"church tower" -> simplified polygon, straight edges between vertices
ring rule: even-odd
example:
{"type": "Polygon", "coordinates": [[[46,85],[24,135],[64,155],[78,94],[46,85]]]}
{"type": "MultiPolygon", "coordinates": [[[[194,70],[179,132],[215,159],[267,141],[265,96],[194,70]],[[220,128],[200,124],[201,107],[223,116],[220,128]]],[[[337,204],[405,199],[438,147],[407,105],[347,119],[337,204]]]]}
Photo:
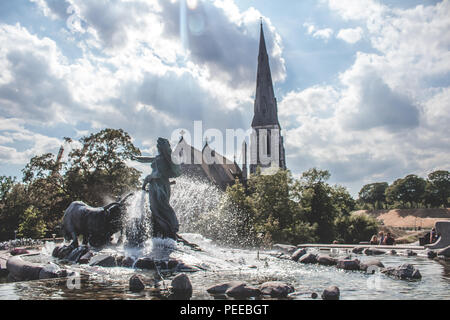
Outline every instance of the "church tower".
{"type": "Polygon", "coordinates": [[[265,168],[276,167],[286,169],[284,142],[281,132],[281,128],[278,119],[278,114],[277,101],[274,94],[273,84],[265,40],[262,22],[261,23],[258,61],[256,93],[254,107],[254,116],[252,124],[252,132],[250,150],[250,173],[255,174],[257,167],[261,167],[262,172],[265,168]]]}

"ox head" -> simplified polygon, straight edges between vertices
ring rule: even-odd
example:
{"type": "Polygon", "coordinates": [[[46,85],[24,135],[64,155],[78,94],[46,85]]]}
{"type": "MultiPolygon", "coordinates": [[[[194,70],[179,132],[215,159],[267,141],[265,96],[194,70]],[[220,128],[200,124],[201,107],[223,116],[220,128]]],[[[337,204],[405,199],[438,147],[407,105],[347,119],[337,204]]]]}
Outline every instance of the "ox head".
{"type": "Polygon", "coordinates": [[[130,193],[125,197],[118,202],[111,203],[104,207],[105,212],[107,217],[108,224],[110,229],[110,233],[113,234],[121,230],[122,226],[123,217],[125,216],[126,212],[126,201],[129,197],[133,195],[133,193],[130,193]]]}

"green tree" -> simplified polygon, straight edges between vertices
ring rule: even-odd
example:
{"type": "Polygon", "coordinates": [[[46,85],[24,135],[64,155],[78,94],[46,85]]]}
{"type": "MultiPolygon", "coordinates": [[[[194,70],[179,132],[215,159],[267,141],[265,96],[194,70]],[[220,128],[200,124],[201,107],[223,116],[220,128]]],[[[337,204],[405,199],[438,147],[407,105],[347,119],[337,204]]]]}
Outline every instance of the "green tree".
{"type": "Polygon", "coordinates": [[[401,203],[404,208],[408,202],[410,207],[417,207],[424,200],[425,194],[426,181],[416,175],[409,175],[402,179],[398,179],[390,186],[386,190],[386,195],[387,201],[394,204],[396,203],[401,203]]]}
{"type": "Polygon", "coordinates": [[[18,236],[23,237],[37,239],[43,238],[47,230],[44,220],[41,214],[37,209],[31,206],[26,209],[21,218],[22,221],[19,226],[18,231],[18,236]]]}
{"type": "Polygon", "coordinates": [[[0,241],[4,241],[9,240],[14,238],[15,232],[18,228],[20,222],[20,218],[23,213],[30,204],[29,198],[28,198],[25,186],[19,183],[16,183],[9,188],[8,192],[4,192],[0,203],[0,241]]]}
{"type": "Polygon", "coordinates": [[[428,203],[435,207],[443,205],[445,208],[449,207],[450,189],[450,171],[439,170],[433,172],[428,175],[427,186],[426,184],[427,203],[428,203]]]}
{"type": "Polygon", "coordinates": [[[13,187],[16,183],[15,178],[4,176],[0,176],[0,205],[4,203],[5,202],[8,195],[13,187]]]}
{"type": "MultiPolygon", "coordinates": [[[[5,178],[1,179],[1,190],[6,190],[11,189],[6,199],[0,206],[0,238],[10,238],[20,222],[18,219],[28,207],[32,206],[42,219],[49,233],[58,233],[61,220],[64,211],[72,201],[80,200],[94,206],[100,206],[105,204],[106,199],[111,199],[139,186],[140,172],[127,166],[126,161],[133,155],[140,155],[139,149],[134,146],[129,135],[122,130],[105,129],[99,132],[80,139],[81,148],[75,148],[69,153],[67,162],[62,162],[61,158],[50,153],[33,157],[23,170],[23,184],[18,184],[10,189],[11,181],[5,178]]],[[[72,139],[66,138],[66,142],[71,143],[72,139]]]]}
{"type": "Polygon", "coordinates": [[[334,220],[338,213],[338,211],[333,200],[333,188],[325,182],[330,178],[330,173],[325,170],[319,170],[315,168],[307,171],[302,174],[300,181],[297,181],[294,189],[302,212],[309,223],[317,226],[317,235],[320,242],[328,243],[332,241],[334,237],[334,220]]]}
{"type": "Polygon", "coordinates": [[[380,183],[374,183],[363,186],[359,193],[359,199],[364,203],[372,204],[373,209],[378,209],[384,205],[386,201],[386,196],[385,192],[388,187],[388,182],[382,182],[380,183]]]}
{"type": "Polygon", "coordinates": [[[336,218],[334,223],[335,227],[336,239],[342,242],[349,244],[356,244],[362,241],[368,241],[371,237],[373,235],[378,233],[379,224],[376,219],[367,215],[363,214],[354,214],[350,215],[340,215],[336,218]]]}
{"type": "Polygon", "coordinates": [[[266,175],[260,174],[252,175],[248,182],[249,192],[250,193],[249,200],[254,213],[254,219],[255,231],[264,237],[265,242],[288,243],[298,243],[311,242],[315,241],[316,227],[308,222],[300,209],[298,202],[294,201],[295,194],[293,193],[294,181],[290,172],[288,171],[279,170],[276,174],[270,175],[266,175]]]}
{"type": "Polygon", "coordinates": [[[130,135],[122,130],[109,129],[105,129],[99,132],[80,139],[81,148],[75,149],[69,154],[69,159],[66,165],[65,182],[67,190],[72,198],[85,201],[91,205],[99,206],[104,205],[104,199],[108,197],[121,195],[129,190],[139,186],[140,171],[127,166],[126,161],[132,157],[141,154],[139,149],[133,145],[130,135]]]}
{"type": "Polygon", "coordinates": [[[338,185],[337,185],[332,188],[331,193],[333,203],[337,212],[344,215],[348,215],[355,209],[356,203],[356,202],[345,187],[338,185]]]}

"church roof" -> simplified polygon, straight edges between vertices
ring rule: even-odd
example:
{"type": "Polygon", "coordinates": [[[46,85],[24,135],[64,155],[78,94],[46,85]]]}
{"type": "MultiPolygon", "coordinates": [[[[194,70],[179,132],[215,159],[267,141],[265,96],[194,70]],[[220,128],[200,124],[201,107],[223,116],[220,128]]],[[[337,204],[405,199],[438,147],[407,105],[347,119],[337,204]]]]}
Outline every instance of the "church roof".
{"type": "Polygon", "coordinates": [[[273,85],[269,61],[269,57],[267,51],[262,22],[261,24],[260,39],[258,60],[257,83],[254,110],[254,116],[252,126],[253,127],[272,125],[279,125],[278,117],[277,102],[274,93],[273,85]]]}
{"type": "Polygon", "coordinates": [[[204,178],[224,189],[228,186],[234,184],[236,177],[242,177],[242,171],[236,162],[228,159],[212,149],[209,144],[205,144],[204,148],[201,151],[191,146],[182,138],[177,146],[177,150],[181,149],[188,154],[183,157],[191,155],[191,160],[189,164],[183,163],[181,164],[181,168],[184,174],[193,175],[202,178],[204,178]],[[216,163],[210,164],[205,161],[204,155],[209,155],[216,160],[216,163]]]}

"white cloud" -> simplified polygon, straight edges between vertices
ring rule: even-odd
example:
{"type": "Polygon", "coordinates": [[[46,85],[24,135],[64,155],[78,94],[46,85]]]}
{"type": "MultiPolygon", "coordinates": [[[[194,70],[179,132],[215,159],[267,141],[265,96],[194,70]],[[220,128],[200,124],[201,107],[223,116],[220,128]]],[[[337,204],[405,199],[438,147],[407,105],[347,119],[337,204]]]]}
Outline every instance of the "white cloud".
{"type": "Polygon", "coordinates": [[[334,34],[334,30],[330,28],[318,29],[317,28],[314,24],[306,22],[303,26],[307,29],[307,33],[313,37],[319,39],[326,40],[330,39],[333,34],[334,34]]]}
{"type": "MultiPolygon", "coordinates": [[[[252,98],[256,76],[256,65],[258,50],[260,13],[254,8],[241,12],[232,0],[200,1],[187,12],[188,21],[206,12],[205,29],[201,32],[189,32],[189,50],[185,51],[180,40],[179,9],[177,1],[100,1],[70,0],[65,1],[35,0],[36,4],[47,18],[67,20],[70,16],[79,19],[81,29],[66,31],[67,40],[81,49],[82,55],[75,60],[63,55],[59,43],[50,38],[38,36],[20,25],[0,25],[0,69],[0,113],[6,119],[22,119],[27,125],[27,137],[35,136],[31,147],[16,136],[0,133],[0,141],[6,158],[8,148],[16,149],[14,144],[21,144],[28,150],[20,150],[13,158],[22,163],[34,152],[38,153],[57,141],[45,135],[48,127],[54,128],[63,124],[77,136],[107,127],[123,128],[140,142],[159,136],[169,136],[175,128],[192,126],[193,120],[203,120],[205,128],[214,127],[221,129],[247,127],[250,122],[252,98]],[[37,139],[47,142],[40,145],[37,139]]],[[[283,81],[286,75],[281,39],[269,19],[264,18],[264,29],[275,81],[283,81]]]]}
{"type": "Polygon", "coordinates": [[[337,35],[337,38],[342,39],[342,40],[351,44],[358,43],[356,42],[360,41],[363,35],[363,29],[360,27],[356,27],[358,28],[341,29],[337,35]]]}
{"type": "MultiPolygon", "coordinates": [[[[375,181],[390,181],[410,173],[415,173],[424,176],[436,169],[449,170],[450,146],[449,112],[450,100],[448,81],[438,81],[449,77],[450,71],[450,20],[448,16],[450,1],[445,0],[434,5],[416,7],[409,9],[390,8],[374,1],[358,1],[327,0],[329,8],[340,15],[344,20],[362,24],[352,29],[341,29],[337,37],[351,43],[361,39],[363,28],[367,30],[365,36],[377,51],[373,53],[358,52],[351,67],[339,75],[336,86],[319,85],[286,95],[280,103],[281,122],[286,129],[286,141],[289,152],[288,163],[294,170],[301,171],[315,166],[331,170],[333,180],[348,184],[355,194],[363,184],[375,181]],[[434,78],[433,87],[429,87],[434,78]]],[[[309,35],[317,31],[314,25],[306,25],[309,35]]]]}

